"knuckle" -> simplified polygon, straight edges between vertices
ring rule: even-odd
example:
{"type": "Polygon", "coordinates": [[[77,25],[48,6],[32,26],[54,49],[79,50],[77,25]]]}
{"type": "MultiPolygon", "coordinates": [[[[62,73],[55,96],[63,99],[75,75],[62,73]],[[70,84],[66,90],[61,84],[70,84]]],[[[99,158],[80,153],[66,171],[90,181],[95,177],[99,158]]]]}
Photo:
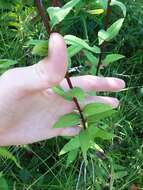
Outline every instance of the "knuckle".
{"type": "Polygon", "coordinates": [[[59,75],[55,73],[50,73],[50,72],[48,73],[45,67],[44,67],[40,64],[35,64],[34,67],[36,74],[39,80],[43,82],[42,83],[46,85],[49,84],[51,86],[55,86],[59,84],[59,83],[62,79],[63,78],[59,75]]]}

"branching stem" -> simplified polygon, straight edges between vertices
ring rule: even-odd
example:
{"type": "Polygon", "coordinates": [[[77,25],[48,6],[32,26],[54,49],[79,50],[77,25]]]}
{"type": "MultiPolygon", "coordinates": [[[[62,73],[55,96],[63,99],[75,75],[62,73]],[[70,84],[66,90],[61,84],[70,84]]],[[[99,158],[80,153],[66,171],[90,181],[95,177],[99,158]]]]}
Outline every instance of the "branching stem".
{"type": "Polygon", "coordinates": [[[38,10],[39,14],[40,15],[44,25],[46,29],[48,34],[50,35],[51,32],[51,28],[49,24],[49,19],[47,15],[46,16],[45,11],[43,7],[42,2],[41,0],[35,0],[35,4],[38,10]]]}
{"type": "MultiPolygon", "coordinates": [[[[48,34],[50,35],[51,31],[51,28],[49,24],[49,19],[47,15],[46,16],[45,11],[42,4],[41,0],[35,0],[35,4],[39,13],[39,15],[40,15],[44,25],[46,29],[48,34]]],[[[80,115],[83,128],[86,129],[86,122],[80,106],[78,101],[77,98],[74,97],[73,100],[75,104],[80,115]]],[[[66,79],[70,89],[74,88],[73,87],[72,83],[70,79],[69,73],[67,71],[66,78],[66,79]]],[[[57,0],[53,0],[53,5],[56,6],[60,5],[60,2],[57,0]]]]}
{"type": "MultiPolygon", "coordinates": [[[[77,98],[74,97],[73,100],[79,112],[82,124],[84,129],[86,129],[86,122],[84,117],[80,106],[78,102],[77,98]]],[[[67,71],[66,78],[67,82],[71,90],[72,88],[73,90],[73,86],[69,76],[69,74],[67,71]]]]}

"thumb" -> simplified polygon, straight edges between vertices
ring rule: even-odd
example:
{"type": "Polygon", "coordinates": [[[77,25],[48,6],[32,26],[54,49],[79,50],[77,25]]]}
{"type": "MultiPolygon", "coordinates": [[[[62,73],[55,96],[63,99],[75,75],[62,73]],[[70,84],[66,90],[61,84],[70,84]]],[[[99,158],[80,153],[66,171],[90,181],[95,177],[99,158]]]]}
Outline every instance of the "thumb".
{"type": "Polygon", "coordinates": [[[61,82],[65,76],[67,68],[67,51],[65,43],[63,37],[57,33],[52,33],[49,40],[49,46],[48,57],[40,61],[37,65],[37,70],[38,74],[42,80],[43,81],[48,84],[49,87],[55,86],[61,82]]]}
{"type": "Polygon", "coordinates": [[[34,65],[28,67],[18,68],[11,69],[8,71],[1,77],[1,81],[3,81],[2,78],[5,81],[7,88],[8,86],[13,87],[19,90],[26,91],[32,91],[41,90],[52,87],[59,84],[64,78],[66,73],[67,67],[67,50],[66,45],[63,38],[60,34],[56,33],[54,33],[50,35],[49,44],[48,57],[45,58],[38,63],[34,65]]]}

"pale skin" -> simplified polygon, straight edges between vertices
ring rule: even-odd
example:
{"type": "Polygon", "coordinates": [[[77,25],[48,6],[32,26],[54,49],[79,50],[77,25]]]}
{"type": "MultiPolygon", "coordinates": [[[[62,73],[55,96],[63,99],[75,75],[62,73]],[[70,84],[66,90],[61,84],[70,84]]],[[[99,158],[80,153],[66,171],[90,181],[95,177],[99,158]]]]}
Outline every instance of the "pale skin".
{"type": "MultiPolygon", "coordinates": [[[[80,126],[76,126],[67,128],[55,129],[53,128],[53,124],[57,121],[59,117],[65,114],[75,111],[76,107],[74,103],[63,99],[63,98],[53,93],[51,88],[60,84],[65,90],[69,89],[65,78],[64,80],[67,69],[67,48],[64,41],[63,37],[57,33],[53,33],[50,38],[49,44],[49,48],[48,57],[42,60],[38,63],[34,65],[28,67],[18,68],[11,69],[4,73],[0,78],[0,146],[27,144],[36,142],[58,136],[74,136],[80,132],[80,126]]],[[[71,79],[73,86],[77,86],[88,92],[92,90],[98,91],[103,91],[116,92],[121,90],[125,85],[123,80],[115,78],[111,78],[97,77],[90,75],[85,76],[73,77],[71,79]]],[[[99,96],[93,97],[88,96],[84,102],[80,102],[81,107],[86,104],[92,102],[99,102],[111,105],[115,108],[118,106],[119,102],[116,98],[108,97],[103,97],[99,96]]]]}

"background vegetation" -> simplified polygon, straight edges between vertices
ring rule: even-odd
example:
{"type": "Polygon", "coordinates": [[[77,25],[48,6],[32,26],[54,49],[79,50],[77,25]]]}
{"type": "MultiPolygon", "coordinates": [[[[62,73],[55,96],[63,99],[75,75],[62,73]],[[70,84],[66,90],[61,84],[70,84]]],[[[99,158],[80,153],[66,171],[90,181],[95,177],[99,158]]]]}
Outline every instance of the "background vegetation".
{"type": "MultiPolygon", "coordinates": [[[[58,152],[68,140],[60,138],[53,139],[27,146],[17,147],[8,147],[8,150],[16,157],[22,168],[17,167],[13,161],[8,159],[0,158],[0,190],[59,190],[83,190],[81,189],[96,190],[118,190],[139,189],[143,189],[143,9],[142,0],[128,0],[123,1],[127,8],[127,16],[123,27],[120,33],[112,43],[107,46],[107,51],[111,52],[120,53],[127,57],[119,62],[116,62],[102,69],[101,74],[105,76],[110,76],[122,78],[126,81],[126,88],[120,93],[114,95],[121,99],[121,103],[118,116],[108,120],[108,124],[120,138],[113,141],[102,142],[102,146],[107,154],[110,155],[111,160],[101,159],[93,152],[90,156],[89,165],[85,167],[80,156],[77,159],[68,169],[65,166],[66,156],[58,157],[58,152]]],[[[27,66],[36,63],[40,58],[31,54],[31,49],[27,46],[27,42],[31,39],[48,39],[45,29],[37,13],[32,1],[11,1],[0,0],[0,59],[8,59],[15,60],[15,62],[0,62],[0,72],[2,73],[12,66],[27,66]]],[[[60,27],[62,34],[73,34],[79,36],[84,39],[86,36],[82,18],[77,15],[70,15],[60,27]]],[[[97,42],[97,33],[103,24],[103,17],[100,15],[93,18],[87,18],[87,26],[88,36],[91,43],[97,42]]],[[[82,54],[80,54],[73,60],[72,67],[80,67],[73,74],[86,74],[89,70],[88,62],[85,66],[86,60],[82,59],[82,54]]],[[[110,23],[121,14],[118,8],[113,8],[111,14],[110,19],[110,23]]],[[[45,1],[45,8],[50,4],[45,1]]],[[[0,149],[1,153],[4,150],[0,149]]]]}

